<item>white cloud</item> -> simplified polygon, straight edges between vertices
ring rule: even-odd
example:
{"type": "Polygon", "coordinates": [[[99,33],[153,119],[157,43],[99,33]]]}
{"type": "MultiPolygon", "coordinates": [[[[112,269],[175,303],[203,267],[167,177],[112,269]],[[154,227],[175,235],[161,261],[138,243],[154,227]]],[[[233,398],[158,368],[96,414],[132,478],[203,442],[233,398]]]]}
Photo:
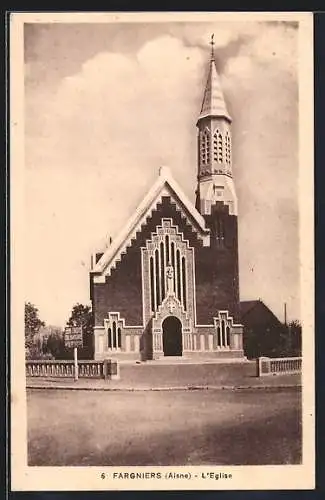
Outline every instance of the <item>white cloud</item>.
{"type": "Polygon", "coordinates": [[[228,44],[237,39],[238,35],[238,32],[232,28],[225,29],[217,25],[214,30],[212,26],[210,31],[206,31],[197,35],[196,37],[192,37],[192,40],[196,42],[200,47],[206,47],[211,40],[211,35],[214,34],[213,40],[215,49],[226,47],[228,44]]]}
{"type": "MultiPolygon", "coordinates": [[[[27,117],[26,164],[27,217],[31,222],[26,252],[28,261],[27,278],[29,300],[34,301],[44,313],[44,319],[51,323],[62,322],[74,301],[88,301],[88,274],[82,262],[89,263],[90,253],[103,236],[118,231],[156,176],[161,165],[168,165],[193,201],[196,178],[196,135],[195,124],[201,103],[205,81],[207,51],[200,48],[201,43],[207,44],[210,36],[203,28],[200,33],[196,30],[191,44],[184,44],[180,37],[167,35],[151,39],[134,54],[124,55],[103,50],[84,62],[78,73],[61,79],[56,87],[42,85],[42,81],[27,87],[26,95],[27,117]],[[34,279],[36,267],[40,276],[34,279]],[[48,276],[45,285],[42,275],[48,276]]],[[[251,117],[240,116],[245,105],[237,108],[237,122],[248,127],[249,148],[255,147],[256,117],[254,106],[263,94],[259,70],[260,64],[269,61],[272,69],[275,61],[269,41],[276,52],[281,71],[286,71],[285,58],[288,51],[282,34],[276,37],[275,30],[269,40],[265,28],[255,25],[215,31],[216,47],[224,48],[244,34],[248,37],[234,57],[230,57],[225,67],[224,82],[234,95],[234,106],[240,98],[244,86],[257,96],[247,96],[251,117]],[[257,90],[251,84],[256,78],[257,90]]],[[[267,128],[273,125],[266,117],[273,108],[272,98],[279,88],[270,86],[270,97],[262,107],[264,115],[259,118],[267,128]]],[[[256,147],[256,155],[246,154],[259,164],[264,153],[256,147]]],[[[252,175],[255,165],[244,165],[242,177],[252,175]]],[[[269,168],[270,190],[274,189],[277,181],[269,168]]],[[[236,148],[245,159],[245,147],[237,143],[236,148]]],[[[33,77],[33,63],[29,63],[29,77],[33,77]]],[[[293,57],[290,49],[288,58],[293,57]]],[[[65,56],[70,52],[67,46],[65,56]]]]}
{"type": "Polygon", "coordinates": [[[225,71],[224,72],[227,79],[231,80],[235,77],[241,79],[242,81],[247,79],[251,79],[254,75],[254,71],[255,69],[254,64],[251,58],[246,56],[241,56],[234,58],[230,58],[226,65],[225,71]]]}

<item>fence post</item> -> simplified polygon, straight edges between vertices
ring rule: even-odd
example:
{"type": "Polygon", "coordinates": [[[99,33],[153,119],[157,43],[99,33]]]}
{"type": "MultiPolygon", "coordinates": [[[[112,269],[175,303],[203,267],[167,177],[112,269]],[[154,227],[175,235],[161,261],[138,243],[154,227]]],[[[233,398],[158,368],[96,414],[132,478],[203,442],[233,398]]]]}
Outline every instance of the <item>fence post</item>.
{"type": "Polygon", "coordinates": [[[110,368],[111,368],[110,372],[110,376],[111,380],[119,380],[120,378],[120,368],[118,360],[114,360],[113,362],[111,359],[111,363],[110,368]]]}
{"type": "Polygon", "coordinates": [[[110,377],[110,366],[111,360],[109,359],[104,359],[103,364],[103,375],[105,380],[108,380],[110,377]]]}
{"type": "Polygon", "coordinates": [[[270,374],[270,362],[269,358],[265,357],[259,357],[258,359],[257,357],[256,364],[257,372],[256,376],[259,377],[270,374]]]}
{"type": "Polygon", "coordinates": [[[74,381],[77,381],[78,379],[78,364],[77,351],[77,347],[74,347],[74,381]]]}
{"type": "Polygon", "coordinates": [[[120,372],[118,360],[106,359],[104,361],[103,369],[104,379],[107,380],[119,380],[120,378],[120,372]]]}

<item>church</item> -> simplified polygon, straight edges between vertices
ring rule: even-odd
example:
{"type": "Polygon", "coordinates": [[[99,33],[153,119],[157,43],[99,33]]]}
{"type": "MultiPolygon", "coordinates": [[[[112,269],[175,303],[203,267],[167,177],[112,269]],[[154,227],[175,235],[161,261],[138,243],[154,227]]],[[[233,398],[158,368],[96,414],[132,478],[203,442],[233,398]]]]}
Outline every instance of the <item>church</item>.
{"type": "Polygon", "coordinates": [[[186,196],[167,168],[161,168],[155,182],[125,226],[103,253],[98,252],[94,257],[90,274],[90,295],[94,317],[94,359],[99,360],[107,358],[144,361],[172,357],[203,359],[216,359],[243,358],[243,327],[240,320],[238,253],[238,205],[233,174],[231,125],[232,121],[227,108],[216,67],[212,40],[212,47],[207,79],[201,109],[196,123],[197,131],[197,188],[195,194],[195,205],[186,196]]]}

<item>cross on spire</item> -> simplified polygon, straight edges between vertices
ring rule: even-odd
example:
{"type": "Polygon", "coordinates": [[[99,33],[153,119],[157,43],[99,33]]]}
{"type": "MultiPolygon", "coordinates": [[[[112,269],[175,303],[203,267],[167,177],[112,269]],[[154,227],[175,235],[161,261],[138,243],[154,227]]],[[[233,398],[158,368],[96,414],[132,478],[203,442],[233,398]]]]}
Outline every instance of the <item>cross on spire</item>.
{"type": "Polygon", "coordinates": [[[214,60],[214,44],[215,46],[214,37],[214,32],[211,36],[210,44],[211,46],[211,59],[214,60]]]}

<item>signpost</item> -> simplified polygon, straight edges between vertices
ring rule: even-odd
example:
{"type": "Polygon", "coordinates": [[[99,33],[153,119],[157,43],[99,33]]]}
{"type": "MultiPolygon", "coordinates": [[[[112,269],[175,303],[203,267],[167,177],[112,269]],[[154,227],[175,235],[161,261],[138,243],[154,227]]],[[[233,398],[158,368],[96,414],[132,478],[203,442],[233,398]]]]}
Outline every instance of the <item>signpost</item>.
{"type": "Polygon", "coordinates": [[[64,337],[65,347],[74,349],[74,380],[77,381],[78,379],[78,364],[77,351],[78,347],[83,347],[83,335],[82,326],[74,326],[70,327],[65,327],[64,337]]]}

